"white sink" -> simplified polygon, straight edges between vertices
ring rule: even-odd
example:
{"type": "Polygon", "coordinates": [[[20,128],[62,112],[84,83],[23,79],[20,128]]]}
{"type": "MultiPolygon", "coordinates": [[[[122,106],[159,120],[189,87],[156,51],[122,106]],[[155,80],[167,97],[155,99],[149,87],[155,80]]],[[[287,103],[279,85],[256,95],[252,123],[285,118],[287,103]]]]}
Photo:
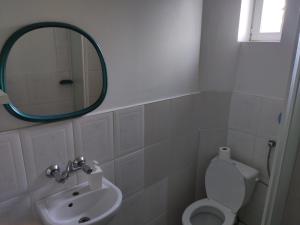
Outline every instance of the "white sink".
{"type": "Polygon", "coordinates": [[[105,225],[112,219],[117,212],[122,202],[122,193],[117,187],[106,179],[103,177],[102,185],[102,189],[96,190],[91,190],[87,183],[84,183],[73,188],[53,195],[41,200],[36,203],[37,210],[40,217],[45,225],[97,225],[105,225]]]}

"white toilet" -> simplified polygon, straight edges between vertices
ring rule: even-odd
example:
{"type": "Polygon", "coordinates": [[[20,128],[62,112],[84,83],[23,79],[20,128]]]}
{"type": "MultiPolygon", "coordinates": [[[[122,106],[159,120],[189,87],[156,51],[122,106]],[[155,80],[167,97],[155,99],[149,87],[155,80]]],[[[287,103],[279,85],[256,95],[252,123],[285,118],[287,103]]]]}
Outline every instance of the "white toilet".
{"type": "Polygon", "coordinates": [[[211,161],[209,166],[207,169],[205,177],[205,182],[206,192],[208,197],[195,202],[186,208],[183,214],[182,219],[183,225],[233,225],[235,222],[236,214],[241,207],[247,203],[251,196],[258,178],[258,171],[246,165],[231,159],[222,159],[217,156],[211,161]]]}

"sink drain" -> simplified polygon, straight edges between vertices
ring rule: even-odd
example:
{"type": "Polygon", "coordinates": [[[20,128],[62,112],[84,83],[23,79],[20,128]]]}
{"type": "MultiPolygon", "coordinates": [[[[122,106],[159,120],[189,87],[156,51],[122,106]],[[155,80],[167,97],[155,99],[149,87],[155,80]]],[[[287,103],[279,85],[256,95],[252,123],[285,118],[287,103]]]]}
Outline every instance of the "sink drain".
{"type": "Polygon", "coordinates": [[[79,219],[78,223],[84,223],[89,221],[91,219],[88,217],[83,217],[79,219]]]}

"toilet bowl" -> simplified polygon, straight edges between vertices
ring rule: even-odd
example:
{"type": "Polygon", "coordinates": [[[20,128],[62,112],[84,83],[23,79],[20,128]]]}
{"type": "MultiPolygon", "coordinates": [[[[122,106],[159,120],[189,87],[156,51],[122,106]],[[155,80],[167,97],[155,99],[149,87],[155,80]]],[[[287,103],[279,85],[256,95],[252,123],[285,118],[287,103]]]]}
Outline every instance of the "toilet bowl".
{"type": "Polygon", "coordinates": [[[226,160],[216,157],[211,162],[206,172],[205,179],[205,186],[207,194],[207,198],[195,202],[186,208],[183,214],[182,219],[183,225],[232,225],[235,223],[236,215],[239,209],[249,201],[258,178],[258,171],[246,165],[231,159],[226,159],[226,160]]]}
{"type": "Polygon", "coordinates": [[[230,225],[234,224],[235,218],[236,216],[232,211],[225,207],[215,201],[208,199],[204,199],[197,201],[190,205],[185,211],[182,218],[183,222],[184,225],[207,225],[205,224],[212,225],[230,225]]]}

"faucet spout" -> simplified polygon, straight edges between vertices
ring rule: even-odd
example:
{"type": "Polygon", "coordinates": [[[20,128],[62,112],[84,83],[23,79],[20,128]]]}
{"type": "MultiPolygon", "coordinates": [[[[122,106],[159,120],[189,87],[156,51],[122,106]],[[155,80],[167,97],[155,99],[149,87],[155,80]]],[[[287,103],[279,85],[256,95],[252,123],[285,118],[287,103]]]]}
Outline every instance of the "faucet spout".
{"type": "Polygon", "coordinates": [[[46,173],[47,177],[53,178],[59,183],[63,183],[74,173],[79,170],[81,170],[87,174],[91,174],[93,170],[92,169],[89,165],[87,165],[85,160],[83,156],[77,158],[73,161],[68,161],[67,165],[64,171],[61,172],[57,164],[49,167],[46,169],[46,173]]]}
{"type": "Polygon", "coordinates": [[[72,161],[68,161],[68,163],[65,169],[60,175],[60,176],[59,180],[63,180],[61,181],[63,182],[70,177],[70,175],[72,171],[72,161]]]}

